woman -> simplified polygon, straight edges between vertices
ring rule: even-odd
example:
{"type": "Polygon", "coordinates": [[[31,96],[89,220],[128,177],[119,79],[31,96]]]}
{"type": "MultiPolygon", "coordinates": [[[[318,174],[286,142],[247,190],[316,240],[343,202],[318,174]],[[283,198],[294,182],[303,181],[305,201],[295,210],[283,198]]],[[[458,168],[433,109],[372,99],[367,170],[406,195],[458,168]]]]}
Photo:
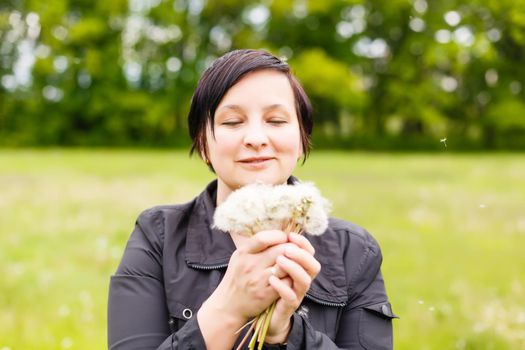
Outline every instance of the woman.
{"type": "Polygon", "coordinates": [[[249,238],[232,233],[228,234],[210,228],[215,207],[223,202],[233,190],[256,181],[273,184],[292,183],[296,181],[291,175],[299,159],[308,155],[312,123],[310,103],[300,84],[291,73],[287,64],[266,52],[254,50],[237,50],[229,53],[216,60],[203,74],[194,93],[188,120],[193,143],[192,152],[197,151],[218,177],[198,197],[186,204],[154,207],[142,213],[130,238],[121,262],[110,283],[108,319],[109,349],[233,349],[243,337],[235,332],[277,299],[277,303],[264,344],[266,349],[392,349],[391,311],[380,270],[382,257],[377,242],[362,228],[341,220],[331,219],[327,231],[320,237],[306,237],[275,230],[260,232],[249,238]]]}

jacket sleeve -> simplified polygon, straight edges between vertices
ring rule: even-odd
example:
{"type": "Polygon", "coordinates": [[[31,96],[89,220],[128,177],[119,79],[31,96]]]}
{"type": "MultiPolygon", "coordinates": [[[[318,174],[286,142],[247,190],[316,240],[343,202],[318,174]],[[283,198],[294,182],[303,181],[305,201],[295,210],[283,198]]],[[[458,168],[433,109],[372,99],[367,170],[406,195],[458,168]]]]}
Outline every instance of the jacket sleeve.
{"type": "Polygon", "coordinates": [[[334,349],[361,350],[393,350],[392,318],[398,318],[393,313],[387,297],[384,283],[380,269],[382,258],[378,243],[367,233],[364,238],[361,236],[357,239],[352,240],[346,259],[347,263],[357,268],[348,269],[352,272],[347,276],[349,280],[349,303],[343,308],[338,324],[335,340],[330,339],[327,335],[314,329],[309,322],[307,316],[296,313],[294,316],[292,329],[288,339],[287,349],[293,350],[334,349]]]}
{"type": "Polygon", "coordinates": [[[162,259],[163,235],[163,221],[161,211],[148,210],[140,215],[126,247],[120,264],[115,274],[111,278],[109,288],[108,313],[108,346],[109,350],[132,349],[154,349],[161,350],[174,349],[185,350],[205,348],[204,341],[195,316],[175,333],[171,333],[169,325],[169,313],[167,309],[163,280],[162,259]]]}

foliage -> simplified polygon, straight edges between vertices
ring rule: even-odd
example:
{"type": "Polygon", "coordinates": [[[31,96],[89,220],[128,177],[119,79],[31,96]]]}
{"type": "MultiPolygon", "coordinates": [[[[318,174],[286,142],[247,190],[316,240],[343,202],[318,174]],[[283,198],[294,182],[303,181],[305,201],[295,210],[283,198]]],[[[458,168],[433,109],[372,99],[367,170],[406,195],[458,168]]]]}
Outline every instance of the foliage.
{"type": "Polygon", "coordinates": [[[455,140],[456,147],[525,148],[524,116],[521,112],[524,94],[525,70],[521,69],[525,54],[525,2],[513,0],[447,0],[441,1],[413,0],[278,1],[232,0],[209,1],[169,0],[65,1],[10,0],[0,4],[0,145],[148,145],[155,146],[188,144],[186,117],[189,103],[199,75],[216,57],[234,48],[265,48],[278,55],[287,58],[313,100],[316,113],[316,145],[335,144],[367,147],[368,143],[426,147],[444,137],[455,140]]]}

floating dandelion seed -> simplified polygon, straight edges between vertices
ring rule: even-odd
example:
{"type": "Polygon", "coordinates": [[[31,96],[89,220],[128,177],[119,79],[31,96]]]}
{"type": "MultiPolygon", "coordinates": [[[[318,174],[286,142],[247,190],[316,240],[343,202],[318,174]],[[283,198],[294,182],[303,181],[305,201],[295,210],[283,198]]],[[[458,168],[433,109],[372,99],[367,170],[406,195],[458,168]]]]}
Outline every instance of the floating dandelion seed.
{"type": "Polygon", "coordinates": [[[483,209],[487,206],[485,204],[481,204],[480,203],[479,208],[483,209]]]}
{"type": "Polygon", "coordinates": [[[440,142],[444,144],[445,148],[447,148],[447,142],[446,144],[447,140],[447,139],[446,137],[441,139],[440,138],[440,142]]]}
{"type": "Polygon", "coordinates": [[[465,349],[466,345],[466,341],[463,339],[461,339],[456,342],[456,348],[461,350],[464,349],[465,349]]]}
{"type": "Polygon", "coordinates": [[[70,315],[70,308],[66,305],[64,304],[60,306],[58,310],[58,315],[61,317],[66,317],[70,315]]]}
{"type": "Polygon", "coordinates": [[[93,314],[89,312],[84,312],[83,314],[82,312],[81,318],[83,322],[91,322],[93,319],[93,314]]]}
{"type": "Polygon", "coordinates": [[[73,344],[73,340],[71,338],[67,337],[65,338],[63,338],[61,342],[61,346],[63,349],[67,349],[71,348],[73,344]]]}
{"type": "Polygon", "coordinates": [[[423,300],[419,300],[418,303],[418,304],[423,305],[424,303],[424,301],[423,300]]]}
{"type": "Polygon", "coordinates": [[[297,310],[297,314],[298,314],[303,317],[306,318],[308,317],[308,313],[309,311],[308,307],[307,307],[303,305],[304,306],[302,306],[297,310]]]}
{"type": "Polygon", "coordinates": [[[435,311],[435,307],[433,306],[431,306],[431,308],[430,306],[428,310],[431,312],[435,311]]]}

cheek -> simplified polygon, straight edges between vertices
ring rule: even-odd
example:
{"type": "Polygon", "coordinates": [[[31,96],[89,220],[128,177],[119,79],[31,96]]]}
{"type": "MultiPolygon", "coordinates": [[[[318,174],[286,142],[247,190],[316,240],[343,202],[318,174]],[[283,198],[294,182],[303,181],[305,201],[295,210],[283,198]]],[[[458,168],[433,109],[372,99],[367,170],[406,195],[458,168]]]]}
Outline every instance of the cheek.
{"type": "Polygon", "coordinates": [[[219,131],[221,130],[216,130],[215,135],[215,140],[212,139],[210,145],[211,145],[210,150],[213,155],[209,155],[213,158],[221,157],[226,156],[231,156],[237,149],[238,143],[234,135],[230,133],[226,133],[219,131]]]}
{"type": "Polygon", "coordinates": [[[297,156],[302,153],[302,144],[301,139],[300,132],[298,127],[294,128],[288,128],[279,136],[278,140],[281,150],[292,155],[297,156]]]}

